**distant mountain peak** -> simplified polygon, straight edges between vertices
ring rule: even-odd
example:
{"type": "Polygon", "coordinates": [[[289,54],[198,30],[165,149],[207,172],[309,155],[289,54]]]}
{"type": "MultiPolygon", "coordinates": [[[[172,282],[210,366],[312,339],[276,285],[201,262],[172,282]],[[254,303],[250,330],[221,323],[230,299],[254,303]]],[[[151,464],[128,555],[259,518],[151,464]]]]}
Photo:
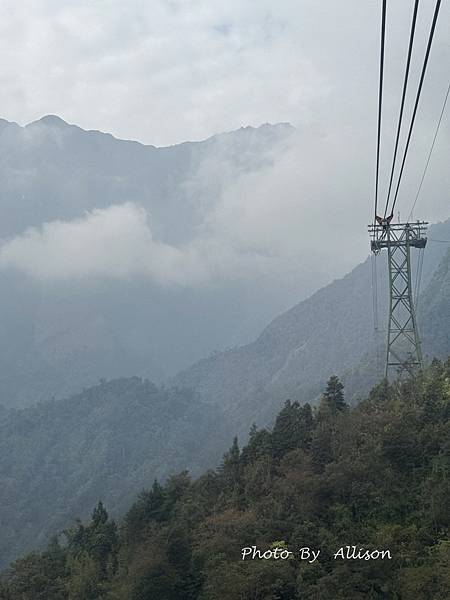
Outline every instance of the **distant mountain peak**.
{"type": "MultiPolygon", "coordinates": [[[[182,146],[186,144],[210,142],[222,138],[232,136],[248,135],[252,136],[259,133],[272,135],[285,134],[289,132],[294,132],[296,128],[290,122],[283,122],[271,123],[267,122],[256,126],[250,125],[242,126],[234,130],[219,132],[214,134],[207,138],[199,140],[195,142],[189,141],[180,142],[169,146],[161,146],[158,148],[166,148],[176,146],[182,146]]],[[[42,116],[38,119],[27,124],[24,128],[44,127],[55,130],[71,129],[90,134],[98,134],[116,139],[120,142],[130,142],[141,145],[156,148],[152,144],[144,143],[132,140],[128,140],[123,138],[118,138],[111,134],[103,131],[97,130],[85,129],[75,124],[69,123],[57,115],[51,114],[42,116]]],[[[18,124],[0,118],[0,131],[10,125],[16,125],[18,124]]]]}
{"type": "Polygon", "coordinates": [[[243,139],[255,136],[262,136],[266,138],[276,136],[289,134],[295,132],[296,128],[291,124],[287,122],[280,122],[278,123],[265,123],[255,126],[250,125],[242,126],[236,129],[221,132],[214,134],[207,138],[194,142],[184,142],[181,144],[192,143],[213,143],[219,140],[230,138],[239,139],[243,139]]]}
{"type": "Polygon", "coordinates": [[[295,127],[291,123],[287,122],[283,122],[271,123],[267,122],[256,126],[248,125],[246,126],[242,126],[238,129],[227,132],[216,134],[217,135],[221,135],[240,132],[256,132],[258,131],[263,132],[268,130],[271,131],[278,130],[291,131],[295,131],[295,127]]]}
{"type": "Polygon", "coordinates": [[[245,126],[242,126],[238,129],[243,130],[253,130],[269,128],[278,128],[295,129],[293,125],[291,123],[287,122],[278,122],[274,123],[266,122],[256,126],[249,125],[245,126]]]}
{"type": "Polygon", "coordinates": [[[28,124],[27,127],[34,126],[40,124],[46,125],[46,126],[62,128],[63,127],[68,127],[72,126],[58,116],[50,114],[44,116],[39,119],[28,124]]]}

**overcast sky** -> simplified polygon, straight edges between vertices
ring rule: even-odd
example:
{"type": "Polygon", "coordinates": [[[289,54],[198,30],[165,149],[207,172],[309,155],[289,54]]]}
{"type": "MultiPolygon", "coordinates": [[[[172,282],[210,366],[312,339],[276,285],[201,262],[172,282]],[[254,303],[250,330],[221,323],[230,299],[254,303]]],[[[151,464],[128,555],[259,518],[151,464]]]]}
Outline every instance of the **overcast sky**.
{"type": "MultiPolygon", "coordinates": [[[[3,0],[0,4],[0,83],[2,91],[2,116],[23,125],[46,114],[55,114],[82,127],[108,131],[119,137],[160,145],[204,138],[221,131],[268,122],[289,121],[295,125],[316,124],[324,127],[339,120],[342,126],[369,128],[372,135],[375,123],[380,0],[257,0],[126,0],[75,0],[3,0]]],[[[388,90],[387,107],[396,110],[413,0],[397,0],[388,3],[387,60],[388,90]]],[[[424,94],[422,118],[434,119],[448,81],[450,2],[444,0],[424,94]]],[[[421,2],[418,37],[418,59],[423,48],[434,0],[421,2]]]]}

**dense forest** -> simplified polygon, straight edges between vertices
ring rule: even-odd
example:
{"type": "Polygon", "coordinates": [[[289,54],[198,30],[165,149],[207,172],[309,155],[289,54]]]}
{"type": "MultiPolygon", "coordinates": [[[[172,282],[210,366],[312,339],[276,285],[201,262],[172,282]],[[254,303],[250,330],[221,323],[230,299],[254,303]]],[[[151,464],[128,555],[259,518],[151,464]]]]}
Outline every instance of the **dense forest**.
{"type": "Polygon", "coordinates": [[[169,475],[188,467],[195,476],[217,463],[228,444],[230,428],[222,412],[198,399],[194,391],[159,387],[148,381],[134,377],[102,382],[66,400],[44,402],[21,410],[0,409],[0,528],[0,570],[14,559],[31,550],[44,547],[52,535],[68,526],[76,518],[87,519],[99,497],[107,502],[109,513],[116,517],[123,515],[146,482],[156,478],[163,480],[169,475]],[[214,428],[215,436],[209,435],[214,428]]]}
{"type": "Polygon", "coordinates": [[[330,378],[317,408],[286,400],[271,430],[252,427],[247,445],[241,449],[236,438],[218,468],[194,480],[185,471],[169,478],[163,485],[156,481],[139,495],[120,524],[113,522],[101,501],[97,504],[88,523],[77,522],[52,541],[43,553],[32,553],[14,562],[1,578],[1,600],[183,600],[418,599],[443,600],[449,597],[450,581],[449,501],[450,434],[450,359],[445,362],[435,360],[425,372],[410,382],[388,384],[385,380],[373,389],[368,398],[352,408],[345,401],[343,386],[336,376],[330,378]],[[242,559],[242,548],[255,546],[262,551],[278,549],[292,552],[288,559],[242,559]],[[356,559],[333,555],[347,546],[366,551],[389,550],[390,558],[356,559]],[[300,550],[307,547],[321,553],[316,561],[302,560],[300,550]]]}

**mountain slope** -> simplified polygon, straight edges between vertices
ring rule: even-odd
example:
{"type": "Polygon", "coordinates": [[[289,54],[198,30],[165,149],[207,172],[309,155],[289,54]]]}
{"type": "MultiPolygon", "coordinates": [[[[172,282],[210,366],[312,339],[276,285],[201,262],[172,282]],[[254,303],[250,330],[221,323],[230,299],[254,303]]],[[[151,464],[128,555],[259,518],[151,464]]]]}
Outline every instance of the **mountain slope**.
{"type": "Polygon", "coordinates": [[[155,477],[162,479],[174,472],[187,468],[197,473],[217,460],[227,439],[229,429],[219,409],[204,405],[193,393],[186,390],[159,389],[151,383],[137,378],[130,378],[103,383],[67,400],[43,403],[21,411],[4,409],[0,414],[0,525],[2,532],[0,543],[0,563],[4,564],[14,556],[47,540],[49,535],[65,527],[78,516],[86,517],[92,505],[100,498],[107,498],[113,514],[119,514],[142,488],[151,484],[155,477]]]}
{"type": "MultiPolygon", "coordinates": [[[[302,401],[318,393],[329,373],[341,374],[347,386],[350,398],[365,393],[381,375],[376,369],[376,346],[373,330],[371,264],[369,259],[343,278],[331,283],[274,320],[253,343],[212,356],[195,364],[175,377],[174,382],[197,390],[205,401],[223,406],[237,423],[243,422],[242,433],[247,429],[252,419],[262,425],[271,420],[279,402],[288,397],[302,401]]],[[[425,255],[423,277],[423,312],[421,323],[424,333],[424,351],[426,355],[443,357],[450,352],[448,337],[450,326],[448,315],[449,300],[446,264],[448,260],[442,256],[446,249],[444,244],[430,244],[425,255]],[[442,308],[438,312],[432,308],[436,303],[442,308]],[[437,338],[430,332],[441,331],[437,338]],[[437,267],[441,259],[446,263],[437,267]]],[[[382,254],[378,260],[379,323],[385,325],[387,312],[386,256],[382,254]]],[[[430,227],[429,236],[450,239],[450,219],[444,223],[430,227]]],[[[378,344],[384,345],[384,333],[380,332],[378,344]]]]}
{"type": "Polygon", "coordinates": [[[185,471],[143,492],[134,502],[119,527],[111,521],[103,504],[97,504],[88,523],[75,523],[65,535],[66,545],[53,540],[45,551],[20,558],[0,579],[0,597],[5,600],[69,600],[73,598],[103,598],[107,600],[242,600],[381,600],[389,598],[445,600],[450,585],[448,496],[450,491],[448,437],[450,421],[450,360],[443,363],[436,361],[411,383],[400,386],[378,385],[362,403],[349,409],[332,378],[317,411],[286,401],[270,430],[252,430],[248,444],[241,450],[235,439],[218,468],[193,481],[185,471]]]}
{"type": "Polygon", "coordinates": [[[432,356],[442,357],[449,351],[450,345],[450,247],[442,259],[431,280],[421,297],[419,308],[419,318],[422,324],[421,328],[424,348],[425,352],[432,356]]]}

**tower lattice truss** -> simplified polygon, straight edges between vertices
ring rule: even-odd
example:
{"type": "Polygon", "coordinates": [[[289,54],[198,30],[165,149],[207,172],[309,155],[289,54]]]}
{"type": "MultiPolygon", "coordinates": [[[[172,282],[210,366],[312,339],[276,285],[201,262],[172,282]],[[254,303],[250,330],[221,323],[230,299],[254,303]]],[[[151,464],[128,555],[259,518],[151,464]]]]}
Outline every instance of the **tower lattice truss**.
{"type": "Polygon", "coordinates": [[[427,240],[425,236],[427,222],[393,224],[385,221],[368,227],[372,238],[371,245],[372,251],[377,254],[383,249],[387,248],[388,258],[389,288],[389,312],[387,346],[385,372],[387,377],[393,370],[400,376],[407,374],[412,374],[423,366],[421,346],[414,303],[411,270],[411,248],[424,249],[427,240]]]}

